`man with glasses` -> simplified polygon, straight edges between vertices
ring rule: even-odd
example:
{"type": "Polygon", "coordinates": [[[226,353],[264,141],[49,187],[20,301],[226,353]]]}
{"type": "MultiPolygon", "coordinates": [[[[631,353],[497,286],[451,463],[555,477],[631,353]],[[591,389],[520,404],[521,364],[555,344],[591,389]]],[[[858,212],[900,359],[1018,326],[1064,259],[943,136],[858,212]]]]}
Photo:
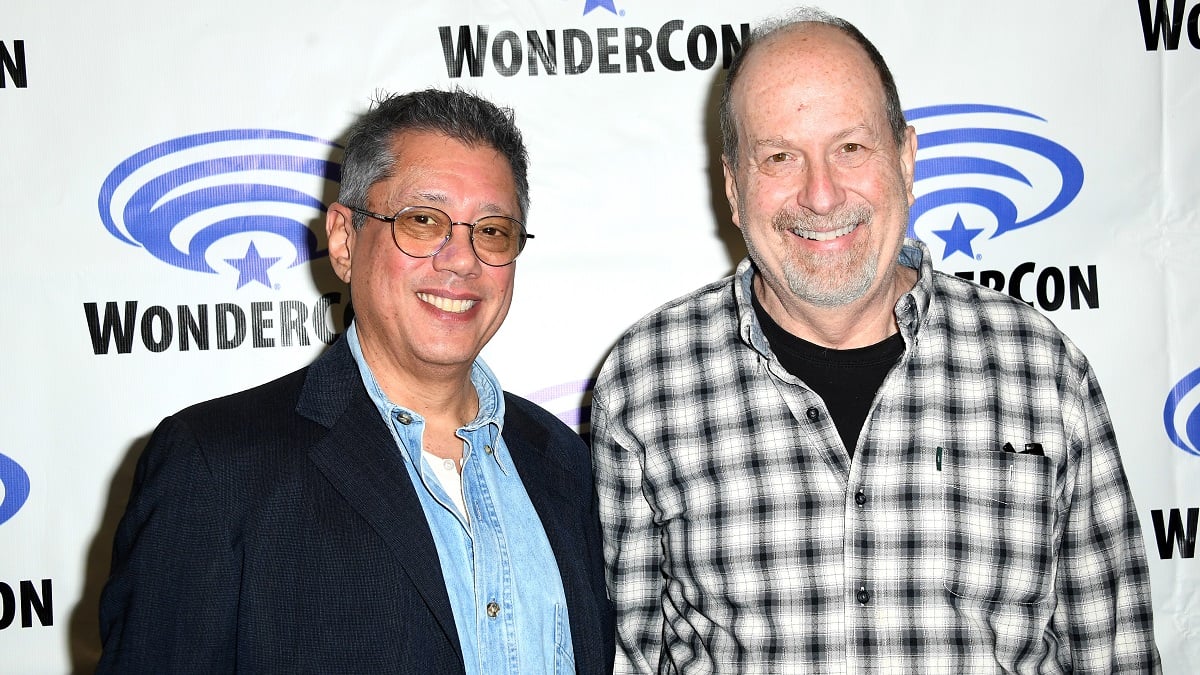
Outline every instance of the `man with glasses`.
{"type": "Polygon", "coordinates": [[[131,500],[115,538],[113,570],[100,604],[104,651],[99,672],[188,672],[602,673],[612,669],[612,617],[604,586],[599,531],[587,448],[573,431],[535,405],[505,392],[478,354],[504,321],[512,298],[516,259],[530,237],[522,222],[528,209],[527,152],[510,113],[466,92],[426,91],[384,98],[353,125],[346,144],[341,193],[326,215],[330,260],[338,276],[349,284],[355,318],[345,335],[311,366],[261,387],[189,408],[161,423],[140,460],[131,500]]]}

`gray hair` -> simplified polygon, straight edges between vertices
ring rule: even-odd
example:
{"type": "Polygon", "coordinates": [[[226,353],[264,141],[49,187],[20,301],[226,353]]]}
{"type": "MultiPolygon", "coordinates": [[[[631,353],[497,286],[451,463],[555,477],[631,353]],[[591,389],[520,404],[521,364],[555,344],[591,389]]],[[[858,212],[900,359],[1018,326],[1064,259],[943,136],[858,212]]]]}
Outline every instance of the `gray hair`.
{"type": "MultiPolygon", "coordinates": [[[[371,186],[389,177],[396,166],[391,143],[397,134],[410,131],[442,133],[469,146],[484,145],[493,148],[507,159],[513,174],[521,220],[525,219],[529,206],[529,188],[527,174],[528,154],[511,109],[499,107],[477,95],[458,89],[450,91],[428,89],[404,94],[380,94],[369,110],[351,126],[346,140],[338,202],[365,209],[367,193],[371,186]]],[[[355,212],[352,223],[357,230],[364,225],[365,217],[355,212]]]]}
{"type": "Polygon", "coordinates": [[[737,122],[732,101],[732,91],[746,58],[755,47],[770,37],[804,23],[824,24],[836,28],[856,42],[867,54],[882,82],[886,114],[893,137],[898,147],[903,144],[907,125],[894,79],[880,52],[853,24],[819,9],[808,7],[800,7],[781,16],[767,19],[754,28],[750,37],[733,59],[727,72],[723,87],[719,113],[723,147],[723,153],[732,166],[736,166],[738,159],[738,147],[737,122]]]}

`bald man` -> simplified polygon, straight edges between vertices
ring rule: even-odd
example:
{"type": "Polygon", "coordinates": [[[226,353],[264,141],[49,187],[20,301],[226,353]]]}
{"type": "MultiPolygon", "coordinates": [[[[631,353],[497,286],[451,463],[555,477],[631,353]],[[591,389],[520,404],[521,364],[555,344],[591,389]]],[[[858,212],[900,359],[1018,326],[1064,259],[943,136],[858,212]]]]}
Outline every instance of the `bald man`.
{"type": "Polygon", "coordinates": [[[1106,407],[1088,360],[1051,322],[1020,301],[932,269],[929,251],[918,241],[906,240],[917,138],[905,121],[893,79],[879,52],[853,25],[814,9],[760,26],[730,67],[722,100],[723,160],[727,197],[750,254],[733,275],[665,305],[628,329],[601,370],[593,402],[593,442],[609,592],[618,609],[617,672],[666,673],[858,672],[937,673],[1143,673],[1159,671],[1144,545],[1106,407]]]}

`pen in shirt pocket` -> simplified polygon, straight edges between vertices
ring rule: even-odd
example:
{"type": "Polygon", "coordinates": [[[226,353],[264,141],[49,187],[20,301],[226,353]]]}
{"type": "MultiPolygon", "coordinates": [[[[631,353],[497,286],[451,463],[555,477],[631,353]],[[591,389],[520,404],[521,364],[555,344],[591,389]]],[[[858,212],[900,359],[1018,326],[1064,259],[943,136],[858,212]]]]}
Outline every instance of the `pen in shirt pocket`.
{"type": "MultiPolygon", "coordinates": [[[[1024,454],[1036,456],[1044,456],[1044,451],[1042,445],[1036,442],[1026,443],[1023,451],[1017,453],[1011,442],[1005,442],[1002,448],[1004,452],[1017,454],[1024,454]]],[[[937,471],[942,471],[944,448],[938,445],[935,450],[935,462],[937,471]]]]}

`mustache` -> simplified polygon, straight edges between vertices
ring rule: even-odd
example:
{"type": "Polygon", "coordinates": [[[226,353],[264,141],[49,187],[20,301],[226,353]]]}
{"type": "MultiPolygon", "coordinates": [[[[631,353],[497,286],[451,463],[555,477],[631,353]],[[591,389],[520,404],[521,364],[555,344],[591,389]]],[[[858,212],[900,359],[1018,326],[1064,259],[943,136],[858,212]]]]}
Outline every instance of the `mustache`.
{"type": "Polygon", "coordinates": [[[850,206],[842,206],[830,213],[821,215],[806,211],[798,211],[786,209],[782,209],[775,214],[772,219],[772,225],[777,232],[791,231],[796,229],[815,232],[826,232],[835,230],[859,223],[869,224],[873,216],[873,210],[868,205],[861,204],[850,206]]]}

